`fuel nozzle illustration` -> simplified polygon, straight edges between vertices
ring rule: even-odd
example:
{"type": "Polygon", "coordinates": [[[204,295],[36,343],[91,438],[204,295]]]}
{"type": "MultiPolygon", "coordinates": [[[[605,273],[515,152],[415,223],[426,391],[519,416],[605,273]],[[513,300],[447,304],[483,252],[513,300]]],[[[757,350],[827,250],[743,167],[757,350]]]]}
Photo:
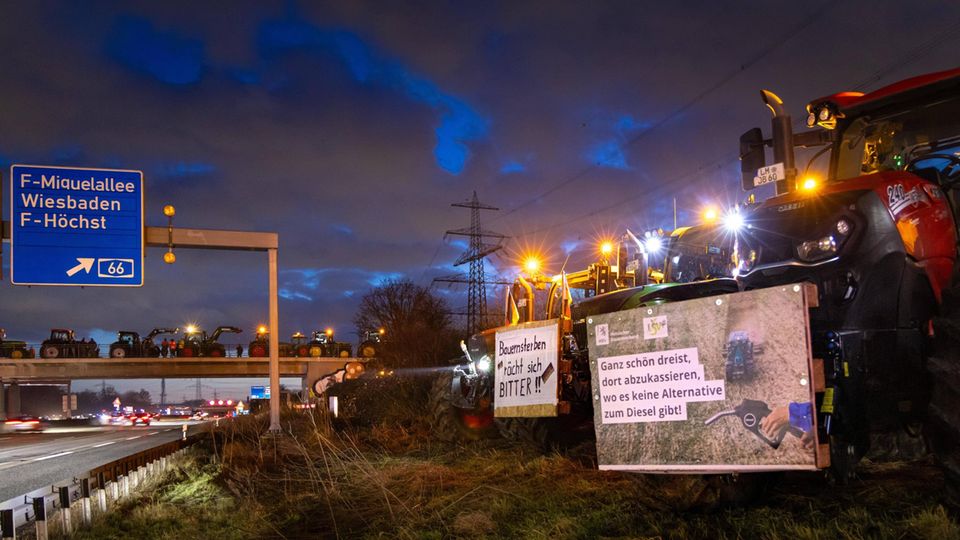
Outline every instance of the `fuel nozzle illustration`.
{"type": "Polygon", "coordinates": [[[763,432],[760,427],[761,420],[773,412],[764,401],[746,399],[732,409],[722,411],[712,416],[705,421],[705,425],[709,425],[726,416],[737,416],[744,427],[771,447],[777,449],[788,432],[798,438],[803,436],[803,431],[796,427],[786,424],[779,430],[773,438],[768,438],[763,432]]]}

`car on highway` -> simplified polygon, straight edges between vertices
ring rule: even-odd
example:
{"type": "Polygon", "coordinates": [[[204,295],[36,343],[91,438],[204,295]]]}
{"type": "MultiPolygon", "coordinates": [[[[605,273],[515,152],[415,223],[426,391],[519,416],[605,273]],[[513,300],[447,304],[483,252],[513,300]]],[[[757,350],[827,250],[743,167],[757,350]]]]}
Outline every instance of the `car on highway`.
{"type": "Polygon", "coordinates": [[[46,423],[39,417],[27,415],[13,417],[6,419],[3,423],[3,431],[8,432],[20,433],[29,432],[43,432],[46,423]]]}
{"type": "Polygon", "coordinates": [[[152,414],[145,412],[140,412],[138,413],[130,413],[126,415],[126,424],[133,426],[141,426],[146,427],[150,425],[152,418],[152,414]]]}

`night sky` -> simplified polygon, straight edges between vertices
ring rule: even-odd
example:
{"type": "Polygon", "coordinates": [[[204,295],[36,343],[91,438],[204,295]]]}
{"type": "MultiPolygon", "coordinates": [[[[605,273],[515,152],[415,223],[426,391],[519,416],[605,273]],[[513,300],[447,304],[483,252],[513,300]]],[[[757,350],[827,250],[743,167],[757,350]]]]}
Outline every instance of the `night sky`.
{"type": "MultiPolygon", "coordinates": [[[[481,200],[503,210],[484,214],[485,226],[513,237],[487,267],[509,279],[523,251],[537,249],[549,258],[548,270],[582,267],[595,256],[595,242],[620,231],[673,227],[672,198],[677,197],[680,225],[692,221],[703,204],[739,200],[738,134],[755,125],[769,132],[769,114],[758,97],[761,87],[777,91],[801,122],[806,101],[842,90],[868,91],[903,78],[960,65],[960,7],[955,0],[914,2],[849,0],[820,2],[360,2],[5,2],[0,5],[0,167],[4,178],[4,219],[8,219],[9,167],[12,163],[135,169],[144,171],[148,225],[165,225],[162,205],[176,205],[175,226],[279,232],[281,335],[333,326],[342,340],[357,342],[351,320],[360,297],[385,280],[407,278],[428,286],[434,277],[467,269],[451,265],[467,245],[462,237],[443,239],[445,230],[469,226],[469,211],[449,205],[469,198],[475,189],[481,200]]],[[[235,325],[245,328],[244,344],[267,317],[266,254],[181,250],[175,265],[163,265],[161,248],[147,250],[146,285],[138,289],[23,287],[0,283],[0,323],[10,338],[40,342],[51,327],[67,327],[108,344],[119,328],[145,332],[156,326],[235,325]]],[[[466,306],[464,288],[437,287],[455,310],[466,306]]],[[[192,380],[172,385],[171,397],[192,396],[192,380]]],[[[499,304],[502,292],[490,288],[491,307],[499,304]]],[[[240,390],[250,383],[209,383],[240,390]]],[[[136,381],[119,387],[156,387],[136,381]]]]}

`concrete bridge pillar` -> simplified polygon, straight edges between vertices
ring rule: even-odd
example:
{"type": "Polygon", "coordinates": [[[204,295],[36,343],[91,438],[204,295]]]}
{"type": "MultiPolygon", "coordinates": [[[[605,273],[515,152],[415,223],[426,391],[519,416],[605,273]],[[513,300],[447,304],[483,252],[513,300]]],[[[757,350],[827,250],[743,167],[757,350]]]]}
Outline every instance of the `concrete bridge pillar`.
{"type": "Polygon", "coordinates": [[[6,417],[10,417],[19,416],[21,413],[21,408],[20,389],[19,384],[14,380],[9,386],[6,392],[6,417]]]}
{"type": "Polygon", "coordinates": [[[0,379],[0,419],[3,419],[7,417],[6,410],[6,394],[4,390],[4,384],[2,379],[0,379]]]}

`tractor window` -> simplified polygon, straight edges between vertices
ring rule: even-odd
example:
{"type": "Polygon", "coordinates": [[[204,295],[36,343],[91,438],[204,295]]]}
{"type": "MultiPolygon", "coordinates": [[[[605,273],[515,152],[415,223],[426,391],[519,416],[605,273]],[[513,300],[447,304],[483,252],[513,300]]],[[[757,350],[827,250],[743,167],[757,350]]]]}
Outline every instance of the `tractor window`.
{"type": "Polygon", "coordinates": [[[952,97],[940,101],[872,117],[866,116],[855,119],[844,130],[839,143],[836,178],[842,179],[889,170],[901,170],[914,159],[928,153],[954,153],[960,145],[960,98],[952,97]]]}

